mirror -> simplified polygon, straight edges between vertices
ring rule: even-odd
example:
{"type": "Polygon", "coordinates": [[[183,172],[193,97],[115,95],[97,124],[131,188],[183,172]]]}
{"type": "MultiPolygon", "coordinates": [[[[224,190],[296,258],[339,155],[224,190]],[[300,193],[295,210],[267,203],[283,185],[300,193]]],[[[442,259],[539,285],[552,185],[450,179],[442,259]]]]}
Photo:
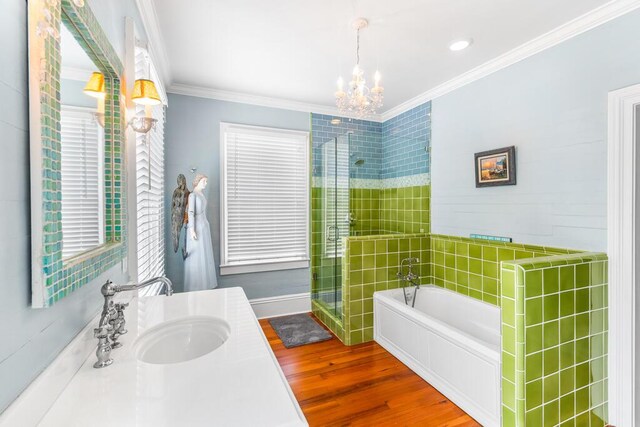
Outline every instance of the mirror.
{"type": "Polygon", "coordinates": [[[95,65],[64,24],[61,29],[61,77],[60,84],[61,188],[62,257],[64,261],[102,245],[104,241],[104,133],[104,78],[95,65]]]}
{"type": "Polygon", "coordinates": [[[30,152],[31,189],[32,307],[49,307],[121,262],[126,256],[126,229],[124,159],[124,120],[121,102],[121,87],[122,63],[87,3],[69,0],[28,0],[30,152]]]}

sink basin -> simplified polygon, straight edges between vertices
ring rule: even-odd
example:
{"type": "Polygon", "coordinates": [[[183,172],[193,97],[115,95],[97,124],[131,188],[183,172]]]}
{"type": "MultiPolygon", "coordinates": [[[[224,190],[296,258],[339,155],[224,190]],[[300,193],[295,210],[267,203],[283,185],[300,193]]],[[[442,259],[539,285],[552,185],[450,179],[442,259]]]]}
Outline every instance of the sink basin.
{"type": "Polygon", "coordinates": [[[192,316],[163,323],[151,328],[138,337],[135,343],[135,351],[138,360],[152,364],[170,364],[190,361],[210,353],[223,345],[230,335],[230,325],[225,321],[216,317],[204,316],[192,316]]]}

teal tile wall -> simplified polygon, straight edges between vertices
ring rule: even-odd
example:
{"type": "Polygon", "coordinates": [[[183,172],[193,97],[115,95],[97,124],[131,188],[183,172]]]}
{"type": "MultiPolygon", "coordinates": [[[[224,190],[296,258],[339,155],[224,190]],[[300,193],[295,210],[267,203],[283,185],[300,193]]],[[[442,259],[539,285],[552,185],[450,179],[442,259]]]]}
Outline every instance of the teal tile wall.
{"type": "Polygon", "coordinates": [[[576,254],[502,263],[502,366],[503,426],[583,426],[599,427],[607,425],[607,350],[608,346],[607,259],[605,254],[580,253],[576,254]]]}

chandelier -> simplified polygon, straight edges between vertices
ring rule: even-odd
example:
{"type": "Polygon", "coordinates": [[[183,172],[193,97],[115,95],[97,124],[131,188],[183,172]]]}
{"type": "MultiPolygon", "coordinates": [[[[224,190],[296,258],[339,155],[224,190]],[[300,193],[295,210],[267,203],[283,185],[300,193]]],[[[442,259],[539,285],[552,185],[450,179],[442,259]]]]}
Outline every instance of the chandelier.
{"type": "Polygon", "coordinates": [[[337,91],[335,92],[336,104],[340,113],[347,115],[353,115],[360,118],[375,114],[383,104],[383,98],[384,88],[380,85],[381,75],[377,70],[374,76],[374,88],[369,88],[364,77],[364,71],[360,66],[360,30],[368,27],[368,21],[363,18],[356,18],[352,24],[352,28],[356,30],[356,64],[353,70],[352,77],[345,92],[343,77],[339,77],[337,83],[337,91]]]}

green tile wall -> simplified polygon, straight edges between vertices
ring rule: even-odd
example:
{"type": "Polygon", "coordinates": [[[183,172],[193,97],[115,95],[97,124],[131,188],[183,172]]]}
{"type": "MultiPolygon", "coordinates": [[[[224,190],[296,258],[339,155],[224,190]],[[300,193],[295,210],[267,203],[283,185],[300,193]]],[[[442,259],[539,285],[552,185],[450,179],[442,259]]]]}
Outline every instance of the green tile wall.
{"type": "Polygon", "coordinates": [[[539,246],[510,243],[493,242],[476,239],[439,235],[431,235],[431,247],[432,277],[422,282],[434,284],[495,305],[500,305],[500,262],[553,255],[560,255],[579,251],[539,246]]]}
{"type": "Polygon", "coordinates": [[[607,419],[607,352],[608,344],[607,259],[605,254],[580,253],[576,254],[502,263],[502,378],[503,426],[605,426],[607,419]]]}
{"type": "Polygon", "coordinates": [[[360,188],[350,188],[349,210],[355,215],[356,221],[354,225],[350,228],[350,235],[360,236],[364,235],[379,234],[381,229],[381,213],[380,206],[381,190],[377,188],[370,189],[360,188]]]}
{"type": "Polygon", "coordinates": [[[343,342],[345,342],[345,333],[342,322],[342,319],[337,316],[328,309],[326,305],[323,305],[321,301],[316,300],[312,300],[312,313],[326,326],[343,342]]]}
{"type": "Polygon", "coordinates": [[[400,261],[405,258],[416,257],[421,260],[414,271],[424,277],[428,277],[430,273],[429,244],[429,236],[424,233],[415,234],[350,237],[346,239],[346,250],[343,256],[343,324],[345,336],[343,342],[347,345],[353,345],[372,340],[373,336],[373,292],[397,288],[401,285],[396,275],[399,269],[400,261]]]}
{"type": "Polygon", "coordinates": [[[415,186],[396,188],[384,188],[381,192],[381,199],[380,204],[381,212],[380,227],[384,232],[401,233],[430,233],[430,185],[415,186]]]}

